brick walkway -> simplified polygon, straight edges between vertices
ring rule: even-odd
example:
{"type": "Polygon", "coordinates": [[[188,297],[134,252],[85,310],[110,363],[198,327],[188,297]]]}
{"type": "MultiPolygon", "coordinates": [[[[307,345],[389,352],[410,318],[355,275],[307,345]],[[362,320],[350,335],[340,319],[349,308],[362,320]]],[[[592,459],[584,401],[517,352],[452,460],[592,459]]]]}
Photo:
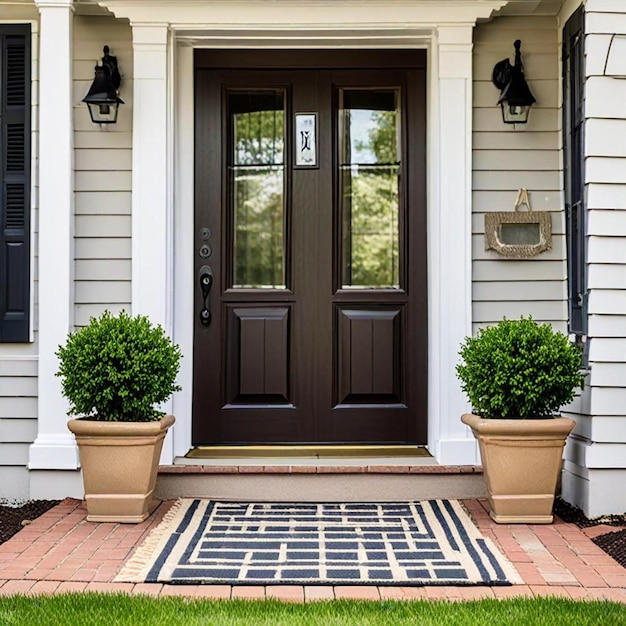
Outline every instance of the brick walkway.
{"type": "Polygon", "coordinates": [[[67,499],[22,530],[10,540],[0,546],[0,595],[54,593],[68,591],[116,591],[157,596],[173,595],[202,598],[273,598],[297,602],[336,598],[376,600],[383,599],[440,599],[459,600],[549,595],[577,599],[603,599],[626,602],[626,571],[592,542],[593,528],[584,531],[557,519],[553,525],[497,525],[489,518],[483,501],[467,500],[463,502],[484,535],[491,538],[515,565],[525,584],[506,587],[468,587],[280,586],[176,585],[115,583],[111,582],[122,566],[154,526],[159,523],[172,503],[163,503],[148,521],[139,525],[100,524],[86,522],[82,501],[67,499]]]}

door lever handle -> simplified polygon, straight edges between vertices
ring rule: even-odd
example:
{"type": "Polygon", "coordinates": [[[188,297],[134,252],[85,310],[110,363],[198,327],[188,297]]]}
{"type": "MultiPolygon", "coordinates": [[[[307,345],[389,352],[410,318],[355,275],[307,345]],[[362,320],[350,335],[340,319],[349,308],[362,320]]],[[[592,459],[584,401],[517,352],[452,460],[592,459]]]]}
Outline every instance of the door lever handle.
{"type": "Polygon", "coordinates": [[[201,324],[208,327],[211,321],[211,314],[209,308],[209,297],[213,282],[213,277],[211,269],[207,266],[203,266],[200,271],[199,281],[203,299],[203,304],[199,315],[201,324]]]}

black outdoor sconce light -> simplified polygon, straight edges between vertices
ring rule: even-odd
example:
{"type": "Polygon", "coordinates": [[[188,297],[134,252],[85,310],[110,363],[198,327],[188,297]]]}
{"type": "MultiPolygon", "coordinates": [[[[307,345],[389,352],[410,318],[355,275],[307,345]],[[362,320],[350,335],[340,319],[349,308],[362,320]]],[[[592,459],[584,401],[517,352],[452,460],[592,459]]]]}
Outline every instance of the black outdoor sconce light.
{"type": "Polygon", "coordinates": [[[87,104],[92,122],[100,124],[116,124],[119,105],[125,103],[118,95],[118,89],[121,83],[121,79],[117,64],[117,58],[109,54],[110,48],[105,45],[103,49],[102,65],[95,65],[95,76],[88,93],[82,101],[87,104]]]}
{"type": "Polygon", "coordinates": [[[520,50],[521,40],[516,40],[514,44],[515,50],[515,62],[512,66],[508,58],[501,61],[495,65],[492,76],[492,82],[501,91],[498,103],[501,107],[504,124],[523,124],[527,123],[531,107],[536,101],[525,79],[520,50]]]}

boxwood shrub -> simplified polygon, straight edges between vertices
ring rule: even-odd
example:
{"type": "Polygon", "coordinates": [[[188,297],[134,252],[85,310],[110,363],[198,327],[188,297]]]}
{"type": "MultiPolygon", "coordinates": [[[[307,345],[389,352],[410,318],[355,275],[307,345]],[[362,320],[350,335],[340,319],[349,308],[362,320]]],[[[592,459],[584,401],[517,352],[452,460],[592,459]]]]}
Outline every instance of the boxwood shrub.
{"type": "Polygon", "coordinates": [[[530,317],[517,320],[504,319],[496,325],[479,330],[476,336],[465,340],[460,349],[461,362],[456,369],[465,392],[473,408],[474,413],[484,418],[542,418],[555,416],[562,406],[572,401],[577,387],[583,388],[584,379],[580,372],[582,361],[580,349],[571,343],[563,333],[554,331],[549,324],[538,324],[530,317]]]}
{"type": "Polygon", "coordinates": [[[83,416],[93,420],[110,421],[152,421],[160,419],[163,414],[154,407],[167,400],[173,392],[181,389],[175,383],[181,356],[180,348],[173,343],[160,326],[153,326],[145,315],[132,317],[123,311],[116,317],[107,311],[99,318],[91,318],[89,325],[69,334],[65,345],[60,347],[56,353],[59,358],[60,366],[57,374],[62,380],[62,393],[70,402],[69,414],[83,416]]]}

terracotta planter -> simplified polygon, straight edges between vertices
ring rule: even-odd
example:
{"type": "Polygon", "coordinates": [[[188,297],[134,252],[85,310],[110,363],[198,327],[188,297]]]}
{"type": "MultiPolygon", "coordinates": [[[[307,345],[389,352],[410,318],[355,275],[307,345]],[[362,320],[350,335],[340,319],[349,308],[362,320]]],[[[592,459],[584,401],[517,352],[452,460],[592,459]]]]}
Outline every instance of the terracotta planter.
{"type": "Polygon", "coordinates": [[[107,422],[76,419],[68,421],[68,428],[74,435],[78,445],[82,470],[88,521],[105,522],[139,523],[149,516],[155,487],[159,460],[164,438],[168,429],[176,421],[173,416],[167,415],[157,422],[107,422]]]}
{"type": "Polygon", "coordinates": [[[499,523],[549,523],[553,521],[552,510],[558,477],[561,469],[563,450],[566,438],[576,423],[570,418],[538,419],[484,419],[471,414],[466,414],[460,419],[471,428],[479,444],[492,518],[499,523]]]}

